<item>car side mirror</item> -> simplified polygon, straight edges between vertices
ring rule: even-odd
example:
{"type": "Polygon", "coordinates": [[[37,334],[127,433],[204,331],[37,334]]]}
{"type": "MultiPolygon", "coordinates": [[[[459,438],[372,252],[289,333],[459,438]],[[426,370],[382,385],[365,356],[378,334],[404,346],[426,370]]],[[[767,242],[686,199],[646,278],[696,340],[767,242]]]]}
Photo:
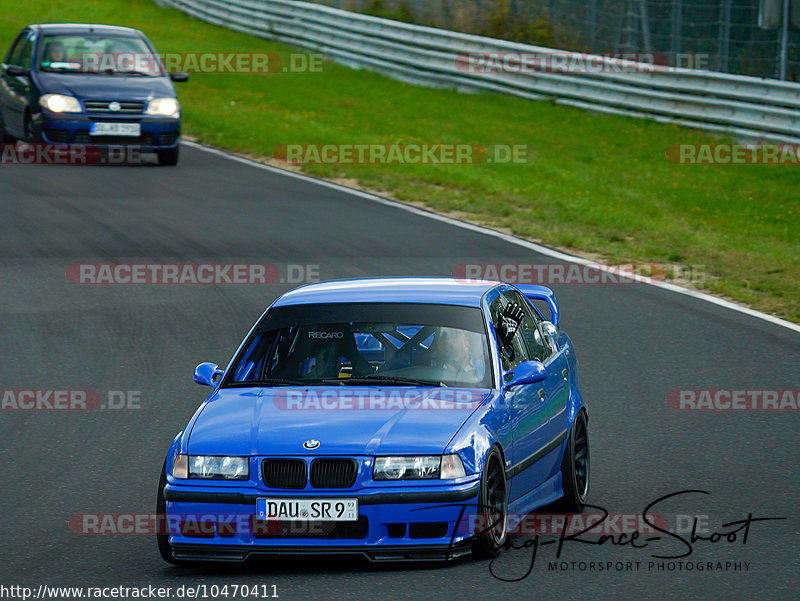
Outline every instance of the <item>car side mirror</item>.
{"type": "Polygon", "coordinates": [[[175,72],[169,74],[170,79],[174,82],[186,82],[189,78],[189,74],[185,72],[175,72]]]}
{"type": "Polygon", "coordinates": [[[217,364],[210,362],[205,362],[200,364],[195,368],[194,375],[194,381],[199,384],[215,387],[217,383],[216,379],[224,374],[217,364]]]}
{"type": "Polygon", "coordinates": [[[517,365],[513,373],[511,380],[506,383],[504,387],[509,388],[515,386],[540,382],[546,379],[546,369],[543,363],[538,361],[524,361],[517,365]]]}
{"type": "Polygon", "coordinates": [[[16,76],[14,77],[25,76],[29,76],[29,70],[23,67],[15,65],[8,65],[6,69],[6,73],[10,76],[16,76]]]}

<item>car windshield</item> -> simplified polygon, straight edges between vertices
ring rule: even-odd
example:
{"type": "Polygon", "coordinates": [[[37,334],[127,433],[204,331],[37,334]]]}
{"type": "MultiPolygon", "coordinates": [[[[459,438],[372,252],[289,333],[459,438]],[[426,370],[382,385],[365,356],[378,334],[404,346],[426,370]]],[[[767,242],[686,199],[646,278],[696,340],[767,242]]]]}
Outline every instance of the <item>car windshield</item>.
{"type": "Polygon", "coordinates": [[[300,305],[272,308],[264,317],[243,346],[223,386],[299,384],[342,384],[433,385],[490,388],[493,384],[482,312],[477,308],[444,305],[384,303],[336,303],[300,305]]]}
{"type": "Polygon", "coordinates": [[[163,74],[158,58],[141,38],[131,36],[100,34],[49,35],[44,37],[39,47],[38,65],[41,71],[109,75],[144,76],[158,76],[163,74]]]}

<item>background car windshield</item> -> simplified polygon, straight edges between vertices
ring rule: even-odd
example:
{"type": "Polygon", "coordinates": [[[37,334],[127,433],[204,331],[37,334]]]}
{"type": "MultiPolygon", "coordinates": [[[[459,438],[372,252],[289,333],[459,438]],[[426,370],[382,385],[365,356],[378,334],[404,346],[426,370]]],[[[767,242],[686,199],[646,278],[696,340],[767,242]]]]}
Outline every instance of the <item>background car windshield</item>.
{"type": "Polygon", "coordinates": [[[490,388],[492,380],[488,351],[481,311],[476,308],[420,304],[350,304],[339,303],[330,305],[305,305],[271,309],[245,344],[225,385],[237,385],[275,378],[299,380],[305,383],[320,383],[325,379],[345,379],[362,376],[389,376],[439,382],[452,386],[490,388]]]}
{"type": "Polygon", "coordinates": [[[148,76],[163,75],[158,58],[147,46],[141,38],[128,36],[100,35],[50,35],[43,38],[39,52],[39,69],[45,71],[102,74],[108,75],[123,74],[132,74],[148,76]]]}

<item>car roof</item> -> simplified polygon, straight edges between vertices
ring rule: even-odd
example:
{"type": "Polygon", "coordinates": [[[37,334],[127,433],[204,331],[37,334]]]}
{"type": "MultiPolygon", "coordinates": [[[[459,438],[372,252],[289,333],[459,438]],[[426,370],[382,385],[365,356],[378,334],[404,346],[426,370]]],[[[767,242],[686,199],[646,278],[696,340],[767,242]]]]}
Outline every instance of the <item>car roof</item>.
{"type": "Polygon", "coordinates": [[[141,34],[138,30],[128,27],[99,24],[63,23],[48,23],[44,24],[36,24],[28,26],[32,29],[37,29],[43,33],[52,34],[86,33],[90,32],[103,34],[106,33],[110,34],[114,33],[118,34],[137,35],[141,34]]]}
{"type": "Polygon", "coordinates": [[[346,279],[322,282],[305,285],[285,293],[272,306],[283,306],[299,304],[358,302],[388,303],[395,302],[444,304],[479,307],[484,294],[501,283],[496,281],[465,281],[447,277],[381,277],[377,278],[346,279]]]}

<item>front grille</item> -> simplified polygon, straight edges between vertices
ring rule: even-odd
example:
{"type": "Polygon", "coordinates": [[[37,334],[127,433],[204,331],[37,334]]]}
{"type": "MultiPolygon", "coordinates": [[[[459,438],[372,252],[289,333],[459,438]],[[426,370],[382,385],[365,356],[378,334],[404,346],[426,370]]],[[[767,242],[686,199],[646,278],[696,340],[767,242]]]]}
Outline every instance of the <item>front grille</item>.
{"type": "Polygon", "coordinates": [[[262,463],[262,478],[267,485],[274,488],[297,489],[301,489],[306,486],[307,478],[307,471],[306,462],[300,459],[265,459],[262,463]]]}
{"type": "Polygon", "coordinates": [[[117,101],[120,107],[118,111],[112,111],[108,108],[112,101],[84,101],[84,105],[87,112],[94,113],[127,114],[142,114],[144,107],[144,102],[139,102],[117,101]]]}
{"type": "Polygon", "coordinates": [[[251,516],[251,529],[253,537],[260,539],[269,538],[295,538],[344,539],[365,539],[368,533],[369,525],[368,517],[360,516],[356,522],[306,521],[266,520],[260,520],[255,516],[251,516]]]}
{"type": "Polygon", "coordinates": [[[126,136],[92,136],[87,132],[79,132],[74,135],[73,143],[80,144],[114,145],[127,146],[134,145],[151,146],[155,146],[155,139],[152,133],[147,132],[138,137],[126,136]]]}
{"type": "Polygon", "coordinates": [[[166,133],[161,133],[159,136],[159,141],[161,146],[170,146],[174,144],[177,140],[179,136],[179,132],[170,132],[166,133]]]}
{"type": "Polygon", "coordinates": [[[352,459],[314,459],[311,464],[311,485],[316,488],[348,488],[354,485],[356,479],[358,466],[356,461],[352,459]]]}

